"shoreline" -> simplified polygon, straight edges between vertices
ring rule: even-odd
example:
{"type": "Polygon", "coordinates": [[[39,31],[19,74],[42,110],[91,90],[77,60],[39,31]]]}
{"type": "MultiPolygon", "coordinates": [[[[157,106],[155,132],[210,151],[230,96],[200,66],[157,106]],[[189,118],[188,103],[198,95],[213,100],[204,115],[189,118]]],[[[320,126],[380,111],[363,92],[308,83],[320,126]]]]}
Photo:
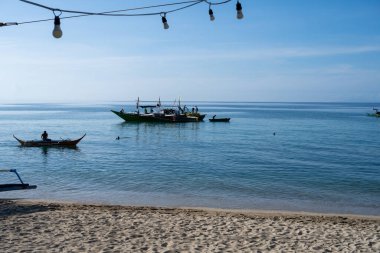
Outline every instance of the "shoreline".
{"type": "Polygon", "coordinates": [[[357,251],[372,252],[380,252],[380,216],[367,216],[294,212],[286,212],[255,210],[218,209],[210,208],[185,208],[109,205],[104,205],[72,202],[0,199],[0,221],[2,225],[0,232],[0,247],[7,252],[21,251],[25,249],[32,249],[38,251],[49,251],[65,252],[69,251],[148,252],[211,252],[239,251],[248,252],[271,251],[327,252],[357,251]]]}
{"type": "Polygon", "coordinates": [[[30,204],[55,204],[70,205],[97,206],[129,208],[147,208],[158,209],[162,208],[167,209],[192,210],[197,211],[216,212],[225,213],[232,213],[252,215],[266,215],[289,216],[295,216],[299,215],[308,216],[344,217],[351,218],[376,219],[380,219],[380,214],[376,215],[353,213],[326,212],[308,211],[291,210],[281,209],[277,209],[233,208],[219,208],[203,206],[193,206],[171,205],[160,205],[130,204],[116,203],[116,204],[99,201],[66,200],[52,199],[19,198],[4,198],[0,197],[0,203],[3,201],[14,201],[18,203],[30,204]]]}

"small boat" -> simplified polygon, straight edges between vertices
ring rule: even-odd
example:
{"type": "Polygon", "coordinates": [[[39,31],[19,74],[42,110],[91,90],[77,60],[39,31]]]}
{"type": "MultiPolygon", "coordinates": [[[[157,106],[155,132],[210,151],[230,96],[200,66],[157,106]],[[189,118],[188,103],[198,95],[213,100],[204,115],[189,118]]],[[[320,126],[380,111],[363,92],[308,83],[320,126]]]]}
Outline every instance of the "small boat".
{"type": "Polygon", "coordinates": [[[85,133],[81,138],[74,140],[67,139],[55,140],[49,140],[45,141],[41,140],[34,140],[26,141],[19,139],[15,136],[13,134],[13,137],[22,145],[20,146],[29,147],[76,147],[76,146],[86,135],[85,133]]]}
{"type": "Polygon", "coordinates": [[[35,185],[30,185],[26,183],[23,182],[20,176],[15,169],[2,169],[0,172],[12,172],[16,174],[21,183],[22,184],[0,184],[0,192],[3,191],[21,190],[22,190],[36,189],[38,187],[35,185]]]}
{"type": "Polygon", "coordinates": [[[374,108],[372,109],[376,112],[374,113],[367,113],[367,116],[376,117],[380,117],[380,113],[379,109],[374,108]]]}
{"type": "Polygon", "coordinates": [[[211,122],[229,122],[230,120],[230,118],[216,118],[216,115],[213,116],[213,117],[208,120],[211,122]]]}

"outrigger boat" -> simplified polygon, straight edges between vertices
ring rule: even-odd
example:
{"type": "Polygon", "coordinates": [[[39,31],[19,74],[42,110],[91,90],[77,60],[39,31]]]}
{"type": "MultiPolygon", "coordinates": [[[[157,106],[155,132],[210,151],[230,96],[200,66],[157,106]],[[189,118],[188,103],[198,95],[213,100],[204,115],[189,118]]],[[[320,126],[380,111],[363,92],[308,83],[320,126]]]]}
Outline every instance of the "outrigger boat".
{"type": "Polygon", "coordinates": [[[0,184],[0,192],[3,191],[21,190],[37,189],[36,188],[38,187],[35,185],[30,185],[26,183],[23,182],[20,176],[15,169],[1,169],[0,172],[12,172],[16,174],[21,183],[22,184],[0,184]]]}
{"type": "Polygon", "coordinates": [[[13,137],[22,145],[20,146],[29,147],[76,147],[76,146],[86,135],[85,133],[81,138],[74,140],[67,139],[55,140],[45,140],[47,141],[41,140],[34,140],[26,141],[19,139],[15,136],[13,134],[13,137]]]}
{"type": "Polygon", "coordinates": [[[136,106],[137,111],[133,112],[124,112],[124,110],[118,111],[110,110],[115,114],[127,122],[158,122],[175,123],[196,122],[203,121],[206,115],[207,114],[200,114],[197,109],[190,112],[186,106],[182,107],[179,102],[178,106],[171,106],[161,107],[161,102],[159,98],[157,105],[140,105],[139,97],[136,106]],[[145,110],[142,114],[140,111],[140,108],[145,110]]]}
{"type": "Polygon", "coordinates": [[[375,108],[372,109],[376,112],[371,114],[369,113],[366,115],[373,117],[380,117],[380,113],[379,109],[375,108]]]}

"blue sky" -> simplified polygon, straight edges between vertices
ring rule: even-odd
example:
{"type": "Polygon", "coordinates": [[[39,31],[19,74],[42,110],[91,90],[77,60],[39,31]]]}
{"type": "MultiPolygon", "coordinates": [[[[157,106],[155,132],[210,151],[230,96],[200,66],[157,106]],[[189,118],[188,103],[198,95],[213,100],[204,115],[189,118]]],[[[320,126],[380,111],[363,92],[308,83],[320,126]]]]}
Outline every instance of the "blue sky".
{"type": "MultiPolygon", "coordinates": [[[[53,21],[0,28],[0,103],[27,102],[98,102],[135,100],[138,96],[144,100],[155,100],[159,96],[164,100],[173,100],[179,97],[184,100],[223,101],[263,101],[380,102],[380,0],[321,0],[315,1],[293,0],[241,0],[245,19],[236,20],[235,1],[213,7],[216,20],[209,22],[207,3],[168,15],[169,30],[164,30],[159,16],[139,17],[88,17],[62,20],[63,37],[59,40],[52,37],[53,21]]],[[[169,0],[132,0],[128,1],[108,0],[36,0],[36,2],[57,8],[98,12],[154,4],[173,2],[169,0]]],[[[0,0],[0,22],[19,22],[53,17],[52,12],[14,0],[0,0]]]]}

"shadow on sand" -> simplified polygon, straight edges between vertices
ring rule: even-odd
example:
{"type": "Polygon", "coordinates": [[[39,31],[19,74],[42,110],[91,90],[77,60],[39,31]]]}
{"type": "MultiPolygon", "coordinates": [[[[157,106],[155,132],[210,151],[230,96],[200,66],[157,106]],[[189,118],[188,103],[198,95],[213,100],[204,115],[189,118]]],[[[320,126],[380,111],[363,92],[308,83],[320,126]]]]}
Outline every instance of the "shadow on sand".
{"type": "Polygon", "coordinates": [[[28,203],[24,203],[18,202],[22,199],[0,199],[0,218],[2,218],[17,215],[30,214],[38,212],[51,211],[57,210],[59,207],[59,205],[51,204],[28,203]]]}

